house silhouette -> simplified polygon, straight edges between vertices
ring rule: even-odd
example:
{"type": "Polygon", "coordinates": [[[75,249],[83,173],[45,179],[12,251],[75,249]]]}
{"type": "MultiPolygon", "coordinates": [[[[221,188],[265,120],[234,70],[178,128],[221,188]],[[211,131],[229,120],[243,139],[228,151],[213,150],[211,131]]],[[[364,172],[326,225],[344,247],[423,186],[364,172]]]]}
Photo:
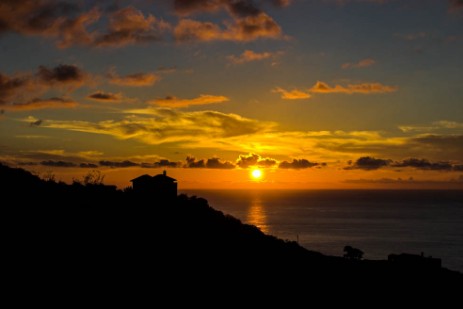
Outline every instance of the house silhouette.
{"type": "Polygon", "coordinates": [[[153,194],[159,199],[172,199],[176,198],[177,194],[177,180],[166,175],[166,171],[162,171],[164,173],[153,176],[146,174],[138,177],[131,180],[133,189],[133,191],[139,194],[153,194]]]}
{"type": "Polygon", "coordinates": [[[440,258],[426,257],[421,252],[421,255],[413,254],[404,253],[400,254],[390,254],[388,257],[388,261],[399,265],[413,267],[424,267],[441,268],[442,263],[440,258]]]}

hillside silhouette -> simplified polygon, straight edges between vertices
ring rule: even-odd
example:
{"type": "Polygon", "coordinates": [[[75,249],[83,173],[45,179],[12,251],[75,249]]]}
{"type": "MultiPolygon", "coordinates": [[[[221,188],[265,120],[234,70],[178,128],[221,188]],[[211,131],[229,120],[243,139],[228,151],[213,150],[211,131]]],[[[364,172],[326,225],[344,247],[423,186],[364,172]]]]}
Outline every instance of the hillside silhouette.
{"type": "Polygon", "coordinates": [[[100,183],[74,183],[70,185],[59,182],[43,180],[27,171],[0,164],[0,187],[4,202],[2,206],[7,229],[6,245],[7,259],[22,266],[18,269],[39,282],[42,277],[71,278],[88,281],[139,283],[154,280],[163,285],[173,285],[177,288],[189,286],[197,287],[198,282],[206,282],[204,288],[215,288],[231,282],[239,282],[239,286],[256,286],[272,290],[291,289],[304,289],[315,286],[338,290],[356,286],[365,288],[392,281],[394,287],[414,285],[435,288],[445,286],[462,286],[463,278],[461,273],[438,267],[430,267],[422,263],[404,265],[385,261],[370,261],[359,258],[349,258],[328,256],[299,246],[296,242],[283,240],[263,233],[257,228],[212,208],[204,198],[182,195],[168,201],[144,194],[137,194],[130,190],[121,191],[112,186],[106,186],[100,183]]]}

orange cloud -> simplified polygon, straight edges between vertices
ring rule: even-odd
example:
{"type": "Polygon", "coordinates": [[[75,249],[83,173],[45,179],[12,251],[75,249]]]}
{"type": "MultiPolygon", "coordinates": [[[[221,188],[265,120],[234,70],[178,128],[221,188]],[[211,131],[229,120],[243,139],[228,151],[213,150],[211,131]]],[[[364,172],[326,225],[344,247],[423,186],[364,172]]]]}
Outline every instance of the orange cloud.
{"type": "Polygon", "coordinates": [[[2,30],[16,32],[21,34],[32,35],[55,38],[58,47],[65,48],[75,44],[84,45],[90,44],[93,40],[93,33],[89,32],[87,27],[100,19],[101,15],[100,11],[96,7],[86,12],[80,12],[80,7],[72,3],[67,2],[41,1],[4,1],[0,7],[0,19],[2,22],[2,30]]]}
{"type": "Polygon", "coordinates": [[[5,105],[1,107],[5,109],[12,111],[24,111],[28,110],[47,109],[75,108],[78,104],[78,103],[74,101],[66,99],[54,97],[55,98],[43,99],[34,99],[25,103],[5,105]]]}
{"type": "Polygon", "coordinates": [[[350,84],[345,87],[340,85],[335,85],[333,88],[326,83],[320,81],[316,81],[318,82],[310,89],[310,92],[315,93],[338,93],[353,94],[358,93],[362,94],[385,93],[389,93],[397,91],[398,87],[394,86],[390,86],[384,85],[380,83],[370,83],[354,84],[350,84]]]}
{"type": "Polygon", "coordinates": [[[152,100],[147,103],[154,104],[164,107],[178,108],[191,106],[196,105],[203,105],[219,103],[229,101],[229,98],[225,96],[217,96],[213,95],[201,94],[199,97],[191,99],[182,99],[175,97],[171,96],[167,96],[166,98],[152,100]]]}
{"type": "Polygon", "coordinates": [[[340,66],[344,69],[357,68],[364,68],[369,67],[375,64],[377,62],[373,59],[371,58],[367,58],[361,60],[356,63],[345,63],[340,66]]]}
{"type": "Polygon", "coordinates": [[[159,20],[150,14],[146,17],[138,10],[129,6],[112,13],[109,17],[108,33],[105,34],[96,39],[95,44],[99,46],[121,46],[129,44],[140,43],[160,40],[162,37],[162,32],[170,29],[170,25],[162,20],[159,20]]]}
{"type": "Polygon", "coordinates": [[[153,73],[139,73],[129,74],[124,76],[120,76],[112,69],[108,75],[109,82],[116,85],[120,86],[141,87],[151,86],[161,79],[159,76],[153,73]]]}
{"type": "Polygon", "coordinates": [[[259,15],[242,17],[235,19],[235,23],[226,23],[224,29],[218,25],[211,22],[205,22],[188,19],[182,19],[174,29],[174,37],[179,41],[209,41],[218,40],[241,41],[250,41],[262,38],[279,38],[283,35],[280,26],[269,16],[265,13],[260,13],[259,15]]]}
{"type": "Polygon", "coordinates": [[[312,96],[308,93],[297,89],[295,89],[288,91],[282,88],[278,87],[272,90],[273,93],[279,93],[281,94],[281,98],[287,100],[310,99],[309,98],[312,96]]]}
{"type": "Polygon", "coordinates": [[[242,54],[238,56],[232,55],[228,56],[228,58],[232,63],[237,64],[241,64],[254,61],[258,61],[271,58],[272,57],[276,56],[276,53],[266,52],[261,53],[257,53],[251,50],[245,50],[242,54]]]}

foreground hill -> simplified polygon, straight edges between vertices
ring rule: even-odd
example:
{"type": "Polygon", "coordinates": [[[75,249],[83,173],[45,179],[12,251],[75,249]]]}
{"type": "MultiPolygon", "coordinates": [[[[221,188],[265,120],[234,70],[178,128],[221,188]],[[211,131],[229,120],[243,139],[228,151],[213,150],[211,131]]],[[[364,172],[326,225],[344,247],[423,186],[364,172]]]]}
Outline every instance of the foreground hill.
{"type": "Polygon", "coordinates": [[[293,242],[285,241],[263,233],[254,226],[241,223],[238,219],[213,209],[205,199],[181,195],[170,201],[158,201],[155,197],[119,191],[115,187],[98,184],[68,184],[44,181],[24,170],[11,168],[0,164],[0,189],[4,202],[2,207],[6,230],[6,249],[8,259],[17,265],[19,273],[39,282],[44,277],[52,277],[64,281],[74,277],[104,284],[119,282],[139,284],[143,280],[154,281],[166,285],[198,287],[199,282],[208,288],[239,281],[239,286],[256,286],[275,289],[306,288],[310,286],[327,287],[334,290],[356,285],[368,287],[392,281],[392,286],[425,286],[429,288],[461,286],[463,277],[460,273],[441,268],[422,265],[399,265],[385,261],[359,261],[327,256],[304,248],[293,242]]]}

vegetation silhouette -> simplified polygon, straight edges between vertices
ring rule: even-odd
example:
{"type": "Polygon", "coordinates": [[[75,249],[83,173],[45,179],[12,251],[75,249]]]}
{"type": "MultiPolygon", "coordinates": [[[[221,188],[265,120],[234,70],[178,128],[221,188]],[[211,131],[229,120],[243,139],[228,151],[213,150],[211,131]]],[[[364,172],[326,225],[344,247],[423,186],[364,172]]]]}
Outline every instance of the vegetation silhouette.
{"type": "Polygon", "coordinates": [[[345,246],[343,251],[345,252],[344,257],[348,259],[355,260],[361,260],[363,257],[364,252],[361,250],[360,249],[349,246],[345,246]]]}
{"type": "Polygon", "coordinates": [[[12,265],[20,265],[17,276],[25,275],[39,285],[42,278],[82,280],[91,285],[100,282],[117,285],[129,282],[141,289],[147,288],[142,282],[157,282],[163,286],[190,289],[202,282],[204,289],[219,289],[236,282],[239,289],[258,287],[268,292],[278,290],[305,291],[309,288],[328,288],[332,291],[346,289],[346,277],[351,282],[357,282],[356,288],[392,281],[397,289],[403,283],[434,288],[445,284],[462,286],[463,274],[440,267],[428,267],[427,262],[412,267],[408,264],[379,261],[361,260],[363,254],[360,250],[347,246],[346,258],[330,256],[306,249],[293,241],[287,241],[262,233],[256,226],[245,224],[235,218],[212,208],[205,199],[193,196],[180,195],[174,199],[165,200],[145,194],[138,194],[131,189],[117,190],[115,186],[104,185],[100,174],[95,174],[83,182],[75,182],[69,185],[51,180],[45,181],[27,171],[0,164],[0,186],[3,199],[10,202],[2,206],[7,222],[6,255],[12,265]]]}

